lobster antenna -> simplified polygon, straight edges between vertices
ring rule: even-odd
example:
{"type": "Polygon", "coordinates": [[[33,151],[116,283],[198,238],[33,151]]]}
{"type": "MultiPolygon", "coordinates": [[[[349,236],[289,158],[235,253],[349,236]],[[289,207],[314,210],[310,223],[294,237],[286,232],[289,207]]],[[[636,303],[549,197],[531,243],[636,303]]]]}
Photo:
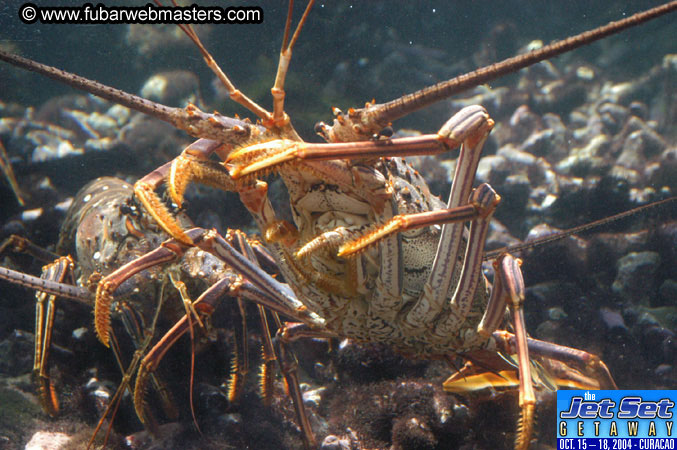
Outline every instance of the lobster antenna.
{"type": "Polygon", "coordinates": [[[13,65],[39,74],[113,102],[170,123],[174,123],[175,112],[180,108],[172,108],[143,98],[72,73],[7,52],[0,50],[0,59],[13,65]]]}
{"type": "Polygon", "coordinates": [[[291,29],[291,25],[293,9],[293,0],[289,2],[284,34],[274,85],[271,89],[271,93],[273,98],[273,107],[272,124],[275,126],[285,126],[289,124],[289,119],[284,110],[284,100],[285,96],[284,85],[289,65],[291,60],[292,50],[296,42],[314,4],[314,0],[309,0],[302,16],[290,40],[289,35],[291,29]]]}
{"type": "Polygon", "coordinates": [[[89,290],[76,286],[44,279],[2,267],[0,267],[0,278],[12,283],[49,294],[76,300],[86,304],[91,305],[93,299],[92,294],[89,290]]]}
{"type": "MultiPolygon", "coordinates": [[[[268,119],[273,115],[237,89],[220,67],[209,52],[202,43],[194,29],[190,24],[176,24],[191,40],[196,45],[207,65],[222,83],[226,89],[230,98],[234,101],[253,113],[260,118],[264,120],[268,119]]],[[[153,0],[160,7],[164,6],[160,0],[153,0]]],[[[178,6],[175,0],[171,2],[176,6],[178,6]]]]}
{"type": "Polygon", "coordinates": [[[677,0],[617,21],[613,21],[608,24],[550,44],[526,54],[518,55],[454,78],[428,87],[386,103],[374,107],[379,110],[374,117],[380,122],[389,122],[455,94],[477,86],[534,64],[588,44],[631,27],[635,26],[670,12],[677,9],[677,0]]]}
{"type": "Polygon", "coordinates": [[[677,200],[677,195],[669,198],[631,209],[627,211],[572,228],[558,232],[552,235],[546,236],[527,242],[486,252],[483,257],[483,261],[494,259],[503,253],[517,253],[532,248],[563,239],[569,236],[591,230],[639,213],[671,203],[677,200]]]}

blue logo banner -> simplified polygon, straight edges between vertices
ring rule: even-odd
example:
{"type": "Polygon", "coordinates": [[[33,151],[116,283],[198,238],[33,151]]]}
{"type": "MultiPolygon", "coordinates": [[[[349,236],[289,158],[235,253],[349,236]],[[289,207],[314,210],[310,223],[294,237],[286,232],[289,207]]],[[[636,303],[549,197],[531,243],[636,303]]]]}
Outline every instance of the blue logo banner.
{"type": "Polygon", "coordinates": [[[557,395],[557,431],[558,449],[674,449],[677,431],[673,427],[677,390],[558,390],[557,395]]]}

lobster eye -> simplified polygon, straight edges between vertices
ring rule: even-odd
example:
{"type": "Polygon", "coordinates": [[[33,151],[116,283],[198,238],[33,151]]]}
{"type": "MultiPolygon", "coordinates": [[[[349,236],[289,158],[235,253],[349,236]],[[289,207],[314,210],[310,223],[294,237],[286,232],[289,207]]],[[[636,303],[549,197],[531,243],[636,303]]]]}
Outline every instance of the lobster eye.
{"type": "Polygon", "coordinates": [[[323,122],[319,122],[315,124],[314,129],[315,133],[319,135],[321,137],[326,140],[328,140],[328,136],[327,131],[328,126],[323,122]]]}
{"type": "Polygon", "coordinates": [[[387,138],[391,138],[394,133],[394,131],[392,127],[388,126],[379,131],[376,135],[376,139],[378,139],[382,137],[387,138]]]}

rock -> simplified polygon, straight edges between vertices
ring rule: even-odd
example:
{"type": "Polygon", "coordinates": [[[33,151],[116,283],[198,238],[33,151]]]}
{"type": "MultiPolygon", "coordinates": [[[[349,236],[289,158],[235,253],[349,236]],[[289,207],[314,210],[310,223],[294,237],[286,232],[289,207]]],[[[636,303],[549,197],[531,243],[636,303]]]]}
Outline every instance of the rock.
{"type": "Polygon", "coordinates": [[[0,374],[5,374],[14,377],[31,371],[33,364],[32,360],[33,358],[34,335],[20,330],[15,330],[7,339],[0,342],[0,374]]]}
{"type": "Polygon", "coordinates": [[[616,330],[618,329],[627,331],[627,327],[625,324],[623,317],[619,311],[610,309],[605,307],[600,309],[600,315],[602,320],[609,330],[616,330]]]}
{"type": "Polygon", "coordinates": [[[659,289],[660,304],[665,306],[677,304],[677,280],[667,279],[661,285],[659,289]]]}
{"type": "Polygon", "coordinates": [[[321,444],[321,450],[351,450],[352,448],[349,439],[342,439],[334,435],[330,435],[325,437],[321,444]]]}
{"type": "MultiPolygon", "coordinates": [[[[306,406],[314,408],[318,407],[321,403],[323,393],[326,389],[326,387],[321,387],[313,389],[305,390],[302,395],[303,395],[303,401],[306,406]]],[[[301,388],[303,389],[303,385],[301,388]]]]}
{"type": "Polygon", "coordinates": [[[532,133],[541,127],[539,116],[530,111],[527,105],[523,105],[516,109],[509,121],[513,135],[511,141],[514,142],[522,142],[532,133]]]}
{"type": "Polygon", "coordinates": [[[393,424],[392,436],[393,450],[412,450],[419,449],[423,450],[436,448],[437,440],[427,424],[416,417],[397,418],[393,424]]]}
{"type": "Polygon", "coordinates": [[[629,106],[630,113],[635,116],[643,120],[645,120],[648,118],[649,112],[647,105],[642,102],[638,101],[633,101],[629,106]]]}
{"type": "Polygon", "coordinates": [[[175,70],[177,71],[163,72],[154,75],[147,80],[141,89],[140,96],[169,106],[184,107],[191,103],[200,106],[201,103],[199,95],[199,81],[196,75],[190,71],[182,70],[175,70]]]}
{"type": "Polygon", "coordinates": [[[656,283],[655,276],[661,264],[661,257],[657,252],[645,251],[643,252],[631,252],[619,260],[617,264],[618,273],[611,287],[612,291],[627,301],[634,303],[648,304],[653,303],[650,299],[655,298],[656,292],[656,283]]]}
{"type": "Polygon", "coordinates": [[[481,158],[478,167],[476,174],[476,180],[480,183],[488,183],[493,186],[497,186],[502,184],[507,176],[511,173],[507,165],[507,161],[505,157],[498,155],[490,155],[481,158]]]}
{"type": "Polygon", "coordinates": [[[677,192],[677,147],[671,147],[662,152],[661,157],[653,164],[647,165],[644,173],[651,185],[657,187],[667,187],[673,195],[677,192]]]}
{"type": "Polygon", "coordinates": [[[639,170],[645,163],[647,159],[661,152],[666,146],[664,140],[648,127],[644,127],[640,130],[634,131],[629,134],[624,142],[621,154],[618,159],[617,163],[628,168],[639,170]]]}
{"type": "Polygon", "coordinates": [[[34,434],[26,445],[24,450],[57,450],[61,449],[69,442],[71,438],[68,434],[57,432],[39,431],[34,434]]]}
{"type": "Polygon", "coordinates": [[[607,127],[607,131],[611,134],[615,134],[621,130],[623,125],[626,121],[630,113],[628,109],[620,105],[609,102],[603,102],[598,108],[598,112],[601,116],[604,123],[607,127]]]}
{"type": "Polygon", "coordinates": [[[610,144],[610,140],[608,136],[604,134],[599,134],[590,139],[585,146],[573,148],[569,156],[565,158],[556,164],[557,170],[565,174],[583,176],[590,174],[599,174],[603,172],[608,168],[608,164],[603,157],[610,144]]]}

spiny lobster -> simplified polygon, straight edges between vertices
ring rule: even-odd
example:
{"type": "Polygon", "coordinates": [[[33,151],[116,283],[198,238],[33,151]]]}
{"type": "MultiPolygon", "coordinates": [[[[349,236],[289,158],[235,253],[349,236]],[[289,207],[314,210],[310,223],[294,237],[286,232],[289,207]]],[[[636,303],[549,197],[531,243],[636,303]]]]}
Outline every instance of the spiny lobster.
{"type": "MultiPolygon", "coordinates": [[[[225,117],[205,114],[195,108],[173,110],[145,107],[143,102],[129,101],[143,111],[160,110],[166,119],[179,122],[188,132],[204,138],[189,148],[171,165],[137,183],[136,192],[160,224],[177,240],[176,245],[196,245],[220,255],[252,282],[259,277],[259,287],[277,300],[261,302],[309,325],[312,331],[296,331],[297,335],[340,336],[387,342],[404,353],[419,355],[458,353],[473,359],[471,352],[503,343],[506,354],[512,353],[512,335],[486,332],[500,325],[504,306],[489,299],[490,312],[477,328],[487,300],[482,287],[473,295],[474,287],[484,279],[478,270],[486,218],[498,200],[487,186],[476,191],[472,206],[462,207],[470,193],[476,161],[467,165],[459,163],[448,210],[429,193],[419,176],[396,158],[383,160],[379,157],[428,153],[448,150],[461,143],[477,157],[493,122],[482,108],[470,107],[450,119],[437,135],[389,140],[386,126],[400,114],[424,104],[425,94],[416,94],[388,104],[385,108],[370,104],[361,110],[337,111],[333,126],[320,124],[315,128],[327,141],[338,142],[377,138],[364,144],[313,145],[300,143],[283,110],[283,80],[292,48],[283,46],[279,75],[272,93],[275,99],[273,114],[249,106],[261,116],[263,126],[233,125],[225,117]],[[294,295],[283,286],[262,276],[252,265],[241,261],[216,235],[196,231],[186,234],[176,225],[151,192],[167,176],[169,184],[174,200],[180,205],[184,184],[193,179],[237,192],[260,226],[294,295]],[[290,192],[295,225],[277,219],[267,200],[265,185],[254,178],[262,171],[279,171],[290,192]],[[431,277],[424,268],[431,267],[440,232],[432,225],[451,220],[474,220],[475,226],[467,233],[462,226],[446,226],[451,248],[460,247],[463,241],[475,242],[467,250],[437,251],[436,260],[465,260],[465,270],[446,270],[446,262],[436,262],[431,277]],[[208,157],[215,152],[225,159],[225,165],[215,165],[208,157]],[[398,264],[411,269],[424,275],[404,275],[398,264]],[[447,299],[447,291],[454,307],[438,303],[447,299]],[[355,252],[363,252],[353,259],[341,258],[355,252]],[[457,284],[463,286],[456,295],[452,286],[457,284]],[[428,247],[427,258],[417,252],[428,247]],[[360,158],[349,164],[342,158],[360,158]],[[309,307],[313,314],[302,312],[309,307]]],[[[504,267],[494,285],[504,283],[514,289],[515,331],[519,334],[524,328],[520,316],[521,276],[513,259],[503,256],[504,267]]],[[[108,328],[107,310],[116,286],[105,280],[99,286],[97,306],[97,330],[103,342],[107,342],[108,328]]],[[[518,434],[518,447],[529,445],[534,397],[522,373],[521,401],[525,424],[518,434]]],[[[525,335],[518,339],[521,371],[529,368],[525,335]]],[[[457,88],[437,87],[426,90],[434,100],[449,95],[457,88]]],[[[596,372],[609,386],[614,384],[602,365],[596,372]]],[[[559,348],[560,356],[576,354],[580,360],[591,357],[559,348]]],[[[501,72],[490,66],[484,73],[492,77],[501,72]]],[[[314,442],[307,428],[304,433],[309,446],[314,442]]],[[[545,351],[531,340],[532,350],[545,351]]],[[[526,57],[522,64],[534,63],[526,57]]]]}

